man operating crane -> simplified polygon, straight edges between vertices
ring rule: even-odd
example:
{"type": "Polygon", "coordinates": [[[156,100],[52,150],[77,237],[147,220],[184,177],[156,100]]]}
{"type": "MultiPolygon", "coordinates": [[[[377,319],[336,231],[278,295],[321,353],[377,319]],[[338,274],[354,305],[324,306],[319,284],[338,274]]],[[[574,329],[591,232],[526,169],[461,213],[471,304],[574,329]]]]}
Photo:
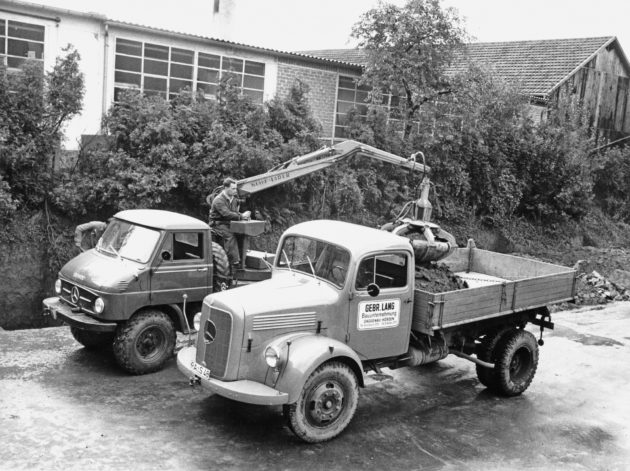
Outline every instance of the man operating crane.
{"type": "Polygon", "coordinates": [[[240,258],[237,241],[230,229],[230,221],[249,220],[251,215],[251,211],[239,212],[239,201],[237,197],[237,183],[235,179],[231,178],[226,178],[223,183],[223,189],[212,201],[209,216],[209,224],[224,241],[224,248],[228,256],[230,263],[235,266],[240,264],[240,258]]]}

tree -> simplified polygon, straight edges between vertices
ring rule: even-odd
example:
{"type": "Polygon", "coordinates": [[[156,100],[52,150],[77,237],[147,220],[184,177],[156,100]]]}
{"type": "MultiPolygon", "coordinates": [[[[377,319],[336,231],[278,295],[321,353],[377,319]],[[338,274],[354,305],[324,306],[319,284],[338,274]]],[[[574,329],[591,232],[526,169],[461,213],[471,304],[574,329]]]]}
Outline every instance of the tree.
{"type": "Polygon", "coordinates": [[[456,11],[451,8],[442,9],[439,0],[410,0],[402,7],[380,3],[377,7],[365,13],[353,28],[352,36],[359,39],[358,46],[366,50],[368,57],[362,81],[372,87],[372,97],[374,102],[380,102],[383,94],[401,95],[403,112],[405,139],[410,135],[417,112],[423,104],[445,94],[451,93],[451,87],[445,75],[445,69],[450,63],[455,49],[462,44],[466,36],[456,11]]]}
{"type": "Polygon", "coordinates": [[[38,207],[51,191],[56,155],[60,152],[64,126],[69,120],[80,112],[83,93],[83,76],[78,67],[80,57],[77,51],[70,45],[64,49],[65,55],[56,59],[55,65],[51,71],[44,73],[41,64],[36,61],[27,61],[20,72],[9,72],[0,68],[0,192],[1,206],[6,209],[14,208],[20,205],[30,208],[38,207]]]}

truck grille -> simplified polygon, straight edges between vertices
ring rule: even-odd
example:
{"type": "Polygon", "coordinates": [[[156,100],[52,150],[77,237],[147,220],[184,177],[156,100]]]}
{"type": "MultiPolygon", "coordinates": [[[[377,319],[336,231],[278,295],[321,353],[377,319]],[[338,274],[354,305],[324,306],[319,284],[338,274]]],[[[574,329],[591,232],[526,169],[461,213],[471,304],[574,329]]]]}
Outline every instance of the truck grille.
{"type": "Polygon", "coordinates": [[[206,365],[210,370],[213,377],[220,378],[224,378],[228,362],[231,341],[232,325],[232,317],[228,312],[214,308],[211,308],[209,319],[204,326],[203,339],[205,347],[205,353],[206,365]]]}
{"type": "Polygon", "coordinates": [[[98,296],[82,287],[74,284],[62,279],[62,288],[60,296],[66,303],[72,306],[79,307],[81,310],[94,315],[94,302],[98,296]]]}

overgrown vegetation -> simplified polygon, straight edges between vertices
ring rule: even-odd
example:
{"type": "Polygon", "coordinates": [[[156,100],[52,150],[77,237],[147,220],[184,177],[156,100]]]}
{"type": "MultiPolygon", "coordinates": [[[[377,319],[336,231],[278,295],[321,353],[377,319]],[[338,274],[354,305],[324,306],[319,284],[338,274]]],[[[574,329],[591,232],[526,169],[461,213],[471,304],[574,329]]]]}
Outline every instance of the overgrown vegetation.
{"type": "MultiPolygon", "coordinates": [[[[307,102],[307,86],[297,81],[287,97],[278,97],[261,106],[254,104],[226,79],[221,84],[215,100],[188,92],[170,101],[131,91],[123,95],[103,120],[104,147],[81,149],[75,164],[58,169],[55,163],[61,148],[64,123],[79,112],[84,88],[76,51],[70,47],[46,75],[37,64],[28,62],[21,73],[0,73],[0,218],[8,222],[20,211],[43,209],[47,204],[71,223],[107,218],[120,209],[143,207],[169,209],[206,219],[207,209],[206,197],[227,175],[242,178],[263,172],[290,158],[321,147],[320,130],[307,102]]],[[[508,227],[512,219],[524,219],[545,224],[581,220],[595,205],[617,220],[630,222],[630,153],[625,149],[614,149],[595,155],[589,153],[595,147],[578,103],[569,103],[550,109],[548,118],[538,125],[530,121],[528,104],[514,87],[497,78],[492,72],[472,65],[458,76],[424,75],[419,88],[404,91],[413,99],[400,101],[399,116],[408,116],[404,130],[380,102],[371,106],[366,118],[355,111],[348,113],[349,137],[406,157],[421,149],[432,169],[434,214],[454,232],[473,217],[495,228],[508,227]],[[449,89],[448,100],[434,92],[444,85],[449,89]]],[[[418,196],[418,177],[390,165],[358,159],[253,196],[249,204],[274,224],[277,233],[293,221],[323,217],[346,220],[376,226],[394,218],[405,202],[418,196]]],[[[399,39],[417,37],[429,19],[441,18],[437,25],[446,32],[430,30],[427,36],[449,48],[464,35],[453,12],[438,14],[439,3],[432,0],[412,0],[406,9],[393,9],[385,4],[382,11],[369,13],[354,34],[365,35],[367,47],[372,39],[385,34],[388,54],[408,54],[426,61],[420,70],[410,66],[405,73],[420,74],[436,60],[423,46],[410,51],[399,39]],[[394,20],[412,8],[416,22],[394,20]],[[397,40],[388,31],[397,24],[397,40]]],[[[46,215],[48,244],[53,245],[62,237],[54,228],[55,215],[46,215]]],[[[373,99],[377,100],[381,89],[376,87],[378,71],[368,69],[366,81],[374,85],[373,99]]]]}

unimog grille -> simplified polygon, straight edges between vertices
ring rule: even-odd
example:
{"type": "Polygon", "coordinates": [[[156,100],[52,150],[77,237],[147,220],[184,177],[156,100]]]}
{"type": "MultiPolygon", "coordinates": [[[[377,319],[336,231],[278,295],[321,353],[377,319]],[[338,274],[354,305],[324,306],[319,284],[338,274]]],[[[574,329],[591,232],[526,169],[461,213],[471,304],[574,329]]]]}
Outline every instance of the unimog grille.
{"type": "Polygon", "coordinates": [[[205,347],[205,359],[207,368],[209,368],[213,377],[222,378],[225,376],[229,355],[231,341],[232,325],[232,316],[228,312],[215,308],[211,308],[209,318],[203,327],[203,343],[205,347]]]}
{"type": "Polygon", "coordinates": [[[62,287],[60,297],[71,306],[79,307],[82,310],[89,313],[94,314],[94,302],[98,296],[82,287],[74,284],[62,279],[62,287]]]}

